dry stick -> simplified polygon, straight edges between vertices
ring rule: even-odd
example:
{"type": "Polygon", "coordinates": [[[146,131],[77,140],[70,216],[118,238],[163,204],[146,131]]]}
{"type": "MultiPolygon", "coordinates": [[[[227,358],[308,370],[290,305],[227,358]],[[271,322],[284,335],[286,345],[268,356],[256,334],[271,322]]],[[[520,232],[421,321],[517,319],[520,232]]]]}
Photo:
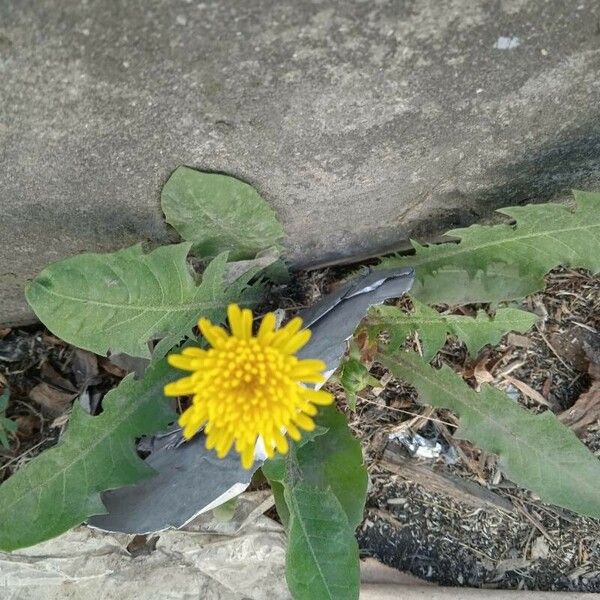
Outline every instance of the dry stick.
{"type": "Polygon", "coordinates": [[[421,414],[393,407],[387,406],[382,406],[378,403],[368,399],[361,396],[357,396],[360,400],[378,407],[383,410],[385,409],[402,413],[412,416],[421,418],[444,424],[453,427],[457,425],[452,423],[431,417],[427,417],[421,414]]]}
{"type": "Polygon", "coordinates": [[[25,456],[29,453],[37,448],[46,442],[47,440],[44,439],[25,451],[19,455],[15,457],[0,467],[0,471],[6,468],[15,462],[19,460],[25,456]]]}
{"type": "Polygon", "coordinates": [[[536,324],[536,329],[548,347],[552,352],[558,359],[569,371],[574,372],[574,369],[566,363],[558,353],[538,326],[536,324]]]}
{"type": "Polygon", "coordinates": [[[557,543],[549,534],[540,522],[535,518],[529,512],[519,499],[509,494],[510,497],[514,500],[513,504],[521,514],[527,518],[540,532],[549,542],[553,546],[557,543]]]}

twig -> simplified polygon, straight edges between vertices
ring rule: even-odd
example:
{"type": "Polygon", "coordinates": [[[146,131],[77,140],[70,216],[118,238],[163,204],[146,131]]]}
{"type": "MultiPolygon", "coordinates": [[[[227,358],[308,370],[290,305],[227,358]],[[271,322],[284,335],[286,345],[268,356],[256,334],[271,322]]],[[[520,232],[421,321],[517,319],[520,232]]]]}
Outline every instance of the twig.
{"type": "Polygon", "coordinates": [[[537,324],[536,329],[548,347],[552,352],[558,359],[569,371],[574,372],[574,369],[565,362],[555,349],[541,330],[537,324]]]}
{"type": "Polygon", "coordinates": [[[417,417],[429,420],[453,427],[457,425],[438,419],[431,417],[427,417],[421,414],[393,407],[387,406],[383,406],[379,403],[360,396],[357,397],[362,401],[373,405],[383,410],[385,409],[409,415],[415,417],[417,417]]]}
{"type": "Polygon", "coordinates": [[[24,452],[17,456],[12,459],[0,467],[0,471],[4,469],[22,458],[32,451],[36,449],[47,441],[46,439],[42,439],[42,440],[24,452]]]}
{"type": "Polygon", "coordinates": [[[517,498],[511,495],[509,495],[513,500],[513,504],[522,515],[534,525],[538,530],[549,542],[553,547],[556,543],[543,526],[537,519],[532,516],[529,512],[517,498]]]}

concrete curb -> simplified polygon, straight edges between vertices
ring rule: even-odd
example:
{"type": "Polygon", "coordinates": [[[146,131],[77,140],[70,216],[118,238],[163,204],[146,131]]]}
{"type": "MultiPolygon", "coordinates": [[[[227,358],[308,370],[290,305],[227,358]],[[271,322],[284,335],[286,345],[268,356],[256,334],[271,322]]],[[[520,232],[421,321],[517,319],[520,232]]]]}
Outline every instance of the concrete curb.
{"type": "Polygon", "coordinates": [[[437,587],[421,580],[409,574],[396,571],[371,558],[361,562],[361,587],[360,600],[558,600],[562,598],[566,600],[591,600],[595,598],[600,598],[600,594],[592,593],[558,592],[532,592],[524,591],[480,589],[456,587],[437,587]]]}

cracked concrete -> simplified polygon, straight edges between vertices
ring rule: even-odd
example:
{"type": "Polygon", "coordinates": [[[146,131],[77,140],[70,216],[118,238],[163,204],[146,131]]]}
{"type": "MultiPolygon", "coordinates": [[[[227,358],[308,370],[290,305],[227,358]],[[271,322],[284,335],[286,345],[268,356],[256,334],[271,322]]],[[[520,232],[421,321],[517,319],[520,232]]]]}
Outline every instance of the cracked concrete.
{"type": "Polygon", "coordinates": [[[23,299],[23,285],[48,263],[79,252],[112,250],[144,239],[157,243],[170,240],[159,207],[160,188],[178,164],[229,172],[253,183],[273,206],[286,227],[289,256],[300,266],[392,248],[410,237],[426,237],[485,218],[496,206],[566,197],[570,187],[600,188],[600,8],[595,0],[566,3],[561,0],[449,0],[360,0],[344,3],[331,0],[128,0],[107,4],[98,0],[5,0],[0,3],[0,255],[0,323],[24,322],[32,318],[23,299]]]}

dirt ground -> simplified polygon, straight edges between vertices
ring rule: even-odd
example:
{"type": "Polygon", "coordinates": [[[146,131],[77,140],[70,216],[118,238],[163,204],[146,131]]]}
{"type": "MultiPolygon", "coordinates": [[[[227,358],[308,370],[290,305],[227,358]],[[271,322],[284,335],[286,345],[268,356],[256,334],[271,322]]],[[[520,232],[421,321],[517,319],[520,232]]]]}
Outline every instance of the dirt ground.
{"type": "MultiPolygon", "coordinates": [[[[389,565],[441,584],[537,590],[600,591],[600,521],[581,517],[546,504],[503,478],[493,457],[452,436],[457,420],[450,412],[419,406],[414,390],[391,377],[376,364],[372,373],[383,381],[382,386],[362,392],[354,414],[347,410],[341,390],[333,386],[356,434],[362,441],[371,481],[364,520],[357,533],[362,555],[376,557],[389,565]],[[418,451],[430,458],[412,457],[406,446],[422,446],[418,451]]],[[[526,335],[508,334],[498,346],[484,349],[476,359],[470,360],[463,345],[450,340],[435,361],[451,365],[474,387],[485,381],[506,391],[512,398],[534,411],[551,410],[569,420],[569,409],[592,386],[600,342],[600,279],[584,272],[561,269],[549,274],[545,291],[527,298],[522,307],[540,315],[540,323],[526,335]]],[[[0,447],[0,482],[57,440],[67,423],[71,403],[81,397],[94,413],[101,411],[101,398],[126,372],[108,360],[69,346],[38,326],[0,330],[0,388],[8,384],[12,394],[6,414],[19,424],[8,449],[0,447]]],[[[287,299],[282,305],[292,310],[311,302],[348,270],[330,269],[308,274],[294,300],[287,299]]],[[[571,424],[590,449],[600,456],[600,406],[586,406],[585,416],[571,424]]],[[[460,314],[472,314],[478,307],[439,307],[460,314]]]]}
{"type": "MultiPolygon", "coordinates": [[[[413,389],[391,379],[385,388],[364,393],[351,424],[365,446],[372,484],[368,497],[365,518],[357,533],[363,555],[374,556],[387,564],[441,584],[536,590],[600,591],[600,522],[548,505],[504,479],[497,468],[495,458],[451,437],[457,420],[449,411],[436,411],[417,405],[413,389]],[[440,457],[433,459],[410,458],[400,443],[388,440],[392,434],[403,434],[409,441],[415,433],[441,448],[440,457]],[[434,485],[426,470],[456,475],[478,486],[462,496],[434,485]],[[419,462],[423,472],[417,476],[392,473],[386,458],[391,455],[406,461],[419,462]],[[503,508],[488,505],[480,500],[482,489],[492,491],[503,508]]],[[[600,279],[578,271],[558,270],[549,275],[546,290],[527,299],[522,307],[541,316],[538,326],[524,336],[509,334],[497,347],[484,349],[475,360],[470,360],[463,345],[450,341],[436,359],[451,365],[475,388],[479,382],[490,382],[533,411],[553,410],[557,414],[565,413],[590,386],[590,356],[597,359],[600,342],[600,279]]],[[[597,412],[592,422],[577,431],[591,450],[600,456],[600,432],[597,412]]],[[[470,312],[474,307],[461,307],[460,312],[470,312]]]]}

